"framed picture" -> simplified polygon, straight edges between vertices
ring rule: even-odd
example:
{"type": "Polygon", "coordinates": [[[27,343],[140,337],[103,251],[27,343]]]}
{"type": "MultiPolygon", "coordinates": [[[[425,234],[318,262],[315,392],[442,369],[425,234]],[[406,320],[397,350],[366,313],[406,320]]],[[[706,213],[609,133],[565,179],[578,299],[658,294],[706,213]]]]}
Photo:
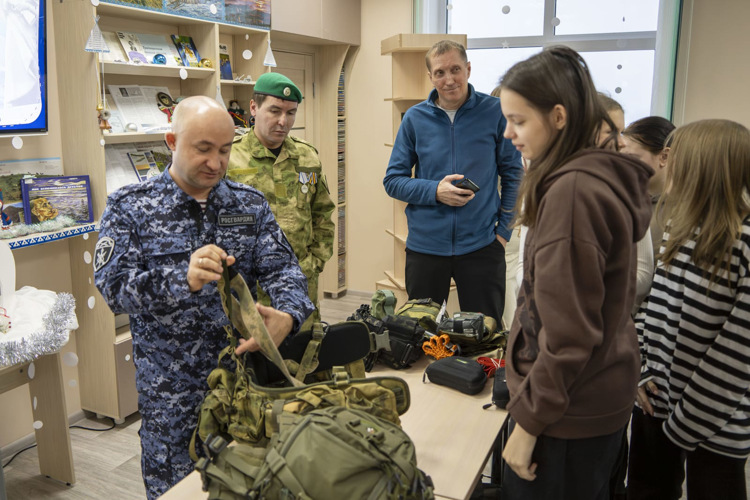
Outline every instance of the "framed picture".
{"type": "Polygon", "coordinates": [[[25,221],[27,225],[54,219],[61,215],[68,216],[81,223],[88,223],[93,222],[93,213],[91,199],[90,180],[88,176],[68,176],[22,179],[22,188],[25,221]]]}

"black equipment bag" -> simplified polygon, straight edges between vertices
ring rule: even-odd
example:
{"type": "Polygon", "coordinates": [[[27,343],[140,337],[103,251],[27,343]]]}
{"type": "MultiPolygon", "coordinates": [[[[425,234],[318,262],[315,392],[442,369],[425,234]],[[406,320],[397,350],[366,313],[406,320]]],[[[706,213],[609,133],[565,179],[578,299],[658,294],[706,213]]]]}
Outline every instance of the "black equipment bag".
{"type": "Polygon", "coordinates": [[[487,376],[484,371],[483,367],[476,361],[472,359],[454,356],[450,356],[436,361],[428,366],[423,377],[424,382],[424,375],[433,383],[449,387],[469,395],[475,395],[482,391],[487,380],[487,376]]]}

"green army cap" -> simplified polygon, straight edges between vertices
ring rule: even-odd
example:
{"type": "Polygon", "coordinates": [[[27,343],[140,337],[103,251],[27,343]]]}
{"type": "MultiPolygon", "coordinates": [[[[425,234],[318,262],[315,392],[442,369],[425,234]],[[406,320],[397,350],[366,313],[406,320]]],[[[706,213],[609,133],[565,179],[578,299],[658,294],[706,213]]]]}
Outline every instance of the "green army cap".
{"type": "Polygon", "coordinates": [[[301,103],[302,99],[302,94],[298,87],[287,77],[279,73],[263,73],[257,80],[254,89],[255,93],[273,96],[285,100],[301,103]]]}

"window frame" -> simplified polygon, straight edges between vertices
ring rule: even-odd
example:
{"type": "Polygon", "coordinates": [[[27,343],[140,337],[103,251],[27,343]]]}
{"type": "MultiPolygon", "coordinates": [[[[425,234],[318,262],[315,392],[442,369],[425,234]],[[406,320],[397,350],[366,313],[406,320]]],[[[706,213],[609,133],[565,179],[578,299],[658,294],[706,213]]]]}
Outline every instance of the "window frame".
{"type": "MultiPolygon", "coordinates": [[[[657,31],[644,31],[609,33],[601,33],[566,35],[556,35],[552,21],[555,17],[557,0],[544,0],[543,29],[543,35],[481,38],[469,38],[467,49],[472,49],[538,47],[544,48],[550,46],[563,44],[579,52],[615,51],[656,50],[657,31]]],[[[432,0],[436,5],[437,12],[431,18],[430,24],[439,29],[438,33],[448,33],[448,27],[450,18],[448,6],[453,0],[432,0]]]]}

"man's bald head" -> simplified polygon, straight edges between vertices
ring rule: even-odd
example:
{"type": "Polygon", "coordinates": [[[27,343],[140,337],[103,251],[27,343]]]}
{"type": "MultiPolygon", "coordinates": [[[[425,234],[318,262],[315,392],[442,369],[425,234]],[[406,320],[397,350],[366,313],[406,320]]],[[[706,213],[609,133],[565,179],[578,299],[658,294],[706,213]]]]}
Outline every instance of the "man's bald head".
{"type": "Polygon", "coordinates": [[[170,175],[182,190],[197,199],[205,199],[215,185],[219,183],[225,174],[235,133],[233,120],[225,108],[215,100],[204,96],[194,96],[181,101],[176,107],[172,119],[172,131],[165,135],[166,141],[173,153],[170,175]]]}
{"type": "Polygon", "coordinates": [[[172,118],[172,133],[177,134],[191,127],[196,123],[212,121],[212,126],[227,126],[234,131],[234,124],[231,117],[225,108],[214,99],[204,96],[193,96],[185,99],[178,104],[175,109],[172,118]]]}

